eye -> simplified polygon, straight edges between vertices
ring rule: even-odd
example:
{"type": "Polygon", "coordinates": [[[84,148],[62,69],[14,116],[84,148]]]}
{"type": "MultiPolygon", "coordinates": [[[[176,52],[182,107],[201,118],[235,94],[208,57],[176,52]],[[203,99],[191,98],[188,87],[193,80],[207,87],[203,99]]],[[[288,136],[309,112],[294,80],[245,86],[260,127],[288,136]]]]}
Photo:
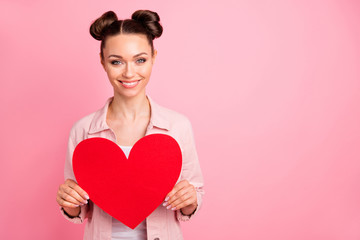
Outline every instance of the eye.
{"type": "Polygon", "coordinates": [[[121,61],[115,60],[110,62],[112,63],[110,64],[114,65],[118,65],[122,62],[121,61]]]}
{"type": "Polygon", "coordinates": [[[136,61],[140,63],[142,63],[146,62],[146,59],[145,58],[141,58],[136,61]],[[140,61],[141,62],[139,62],[139,61],[140,61]]]}

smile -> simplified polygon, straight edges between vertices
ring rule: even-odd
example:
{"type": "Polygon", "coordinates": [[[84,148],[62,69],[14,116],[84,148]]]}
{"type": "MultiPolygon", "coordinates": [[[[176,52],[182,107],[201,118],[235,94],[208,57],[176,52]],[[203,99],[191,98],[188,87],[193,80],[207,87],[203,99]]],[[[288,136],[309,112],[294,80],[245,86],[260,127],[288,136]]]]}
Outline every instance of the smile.
{"type": "Polygon", "coordinates": [[[139,84],[140,80],[135,80],[137,81],[118,81],[126,88],[133,88],[139,84]]]}

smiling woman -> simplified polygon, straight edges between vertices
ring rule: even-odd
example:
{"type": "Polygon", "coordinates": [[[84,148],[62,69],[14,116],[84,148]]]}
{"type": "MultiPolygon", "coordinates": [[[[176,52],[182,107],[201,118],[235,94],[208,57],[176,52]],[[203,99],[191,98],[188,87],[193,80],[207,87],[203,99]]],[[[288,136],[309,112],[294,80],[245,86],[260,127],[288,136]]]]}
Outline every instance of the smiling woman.
{"type": "Polygon", "coordinates": [[[123,96],[130,97],[136,96],[140,94],[144,95],[146,86],[150,78],[153,64],[157,53],[155,49],[153,54],[150,46],[147,42],[147,38],[145,35],[137,34],[122,34],[114,36],[108,37],[106,46],[103,50],[103,54],[104,58],[102,58],[100,53],[101,62],[115,91],[113,92],[119,97],[123,96]]]}
{"type": "Polygon", "coordinates": [[[198,159],[191,124],[185,116],[155,103],[146,93],[146,87],[150,79],[152,69],[157,53],[153,45],[153,40],[161,36],[163,31],[158,13],[147,10],[138,10],[132,14],[132,19],[119,20],[114,12],[108,11],[92,23],[90,27],[90,34],[97,40],[101,40],[100,53],[100,61],[113,88],[113,96],[108,99],[103,108],[84,117],[76,122],[70,131],[65,169],[65,182],[59,186],[57,194],[57,201],[64,217],[74,223],[81,223],[87,218],[84,239],[158,239],[183,239],[179,222],[191,219],[200,208],[204,194],[203,187],[203,178],[198,159]],[[134,229],[129,228],[105,212],[94,203],[89,195],[77,184],[72,167],[72,157],[75,147],[84,139],[96,137],[106,138],[116,143],[124,149],[131,151],[131,147],[140,139],[147,135],[157,133],[166,134],[173,137],[179,144],[182,156],[182,165],[181,174],[173,189],[168,193],[163,202],[141,223],[134,229]]]}

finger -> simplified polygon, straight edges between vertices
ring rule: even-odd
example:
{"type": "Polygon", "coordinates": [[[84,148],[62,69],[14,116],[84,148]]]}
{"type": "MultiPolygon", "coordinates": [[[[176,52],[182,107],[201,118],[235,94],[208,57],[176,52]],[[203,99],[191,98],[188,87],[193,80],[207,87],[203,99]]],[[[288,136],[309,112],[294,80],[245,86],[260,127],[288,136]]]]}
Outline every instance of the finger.
{"type": "Polygon", "coordinates": [[[167,202],[167,205],[170,205],[179,198],[185,194],[190,190],[188,187],[183,188],[181,189],[171,196],[167,202]]]}
{"type": "MultiPolygon", "coordinates": [[[[65,191],[66,192],[62,192],[60,191],[59,195],[63,200],[71,203],[77,205],[83,205],[87,203],[78,200],[70,194],[69,194],[65,191]]],[[[71,190],[69,191],[75,191],[73,190],[69,189],[71,190]]]]}
{"type": "MultiPolygon", "coordinates": [[[[70,187],[65,185],[63,188],[63,192],[71,197],[71,198],[76,199],[76,201],[82,204],[87,204],[87,200],[81,197],[79,193],[74,189],[70,187]]],[[[64,196],[64,195],[65,194],[61,195],[64,196]]]]}
{"type": "Polygon", "coordinates": [[[191,196],[191,197],[182,202],[178,204],[172,208],[170,209],[173,210],[178,210],[188,206],[196,203],[196,198],[193,196],[191,196]]]}
{"type": "Polygon", "coordinates": [[[89,200],[89,196],[80,186],[76,184],[73,188],[75,190],[80,194],[83,199],[88,200],[89,200]]]}
{"type": "Polygon", "coordinates": [[[57,199],[58,204],[63,207],[75,208],[80,206],[75,204],[74,204],[70,202],[65,201],[65,200],[58,195],[56,201],[57,199]]]}
{"type": "Polygon", "coordinates": [[[66,201],[69,202],[75,205],[83,205],[86,203],[82,202],[81,202],[69,195],[65,194],[61,197],[66,201]]]}
{"type": "Polygon", "coordinates": [[[185,201],[189,198],[195,194],[191,187],[186,188],[188,189],[184,189],[176,193],[173,197],[173,198],[168,201],[170,202],[166,202],[162,205],[166,207],[168,208],[166,209],[170,209],[174,210],[173,208],[177,206],[184,201],[185,201]]]}
{"type": "Polygon", "coordinates": [[[175,194],[181,189],[189,185],[189,184],[187,180],[183,180],[179,182],[178,182],[171,191],[170,191],[165,199],[165,201],[167,201],[175,194]]]}
{"type": "Polygon", "coordinates": [[[188,183],[185,187],[181,189],[177,192],[171,197],[170,198],[167,203],[170,204],[178,198],[185,194],[187,192],[192,192],[192,194],[195,194],[196,191],[194,186],[188,183]]]}
{"type": "MultiPolygon", "coordinates": [[[[84,199],[73,189],[68,185],[66,184],[62,184],[64,185],[61,185],[59,190],[60,194],[60,196],[66,200],[67,200],[65,196],[68,195],[72,198],[76,199],[76,201],[82,204],[82,205],[87,203],[85,199],[84,199]]],[[[70,202],[70,199],[69,200],[70,202]]]]}
{"type": "Polygon", "coordinates": [[[167,207],[167,209],[176,210],[182,208],[180,207],[185,205],[188,206],[185,204],[190,204],[194,201],[193,196],[191,193],[188,192],[178,198],[167,207]]]}
{"type": "Polygon", "coordinates": [[[81,197],[84,200],[88,200],[89,198],[88,194],[74,181],[70,179],[67,180],[67,185],[71,188],[75,190],[81,197]]]}

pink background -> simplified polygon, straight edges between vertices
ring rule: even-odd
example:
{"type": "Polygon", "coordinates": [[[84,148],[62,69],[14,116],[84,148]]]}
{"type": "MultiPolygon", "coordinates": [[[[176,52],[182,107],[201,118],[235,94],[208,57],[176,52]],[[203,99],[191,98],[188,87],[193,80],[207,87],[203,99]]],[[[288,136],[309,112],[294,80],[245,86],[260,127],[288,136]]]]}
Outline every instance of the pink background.
{"type": "Polygon", "coordinates": [[[183,224],[184,239],[268,239],[287,240],[308,239],[345,240],[360,239],[360,44],[360,3],[356,1],[189,1],[70,1],[18,1],[2,1],[0,6],[1,66],[0,76],[1,128],[0,174],[1,190],[0,239],[82,239],[84,225],[71,224],[61,216],[55,199],[58,186],[63,182],[63,170],[68,134],[73,123],[80,118],[102,107],[113,91],[97,57],[100,43],[90,37],[89,28],[90,22],[108,10],[114,10],[120,18],[129,18],[136,9],[149,9],[159,13],[164,29],[163,36],[154,42],[158,54],[147,92],[158,103],[187,115],[192,122],[206,186],[203,208],[192,221],[183,224]]]}

